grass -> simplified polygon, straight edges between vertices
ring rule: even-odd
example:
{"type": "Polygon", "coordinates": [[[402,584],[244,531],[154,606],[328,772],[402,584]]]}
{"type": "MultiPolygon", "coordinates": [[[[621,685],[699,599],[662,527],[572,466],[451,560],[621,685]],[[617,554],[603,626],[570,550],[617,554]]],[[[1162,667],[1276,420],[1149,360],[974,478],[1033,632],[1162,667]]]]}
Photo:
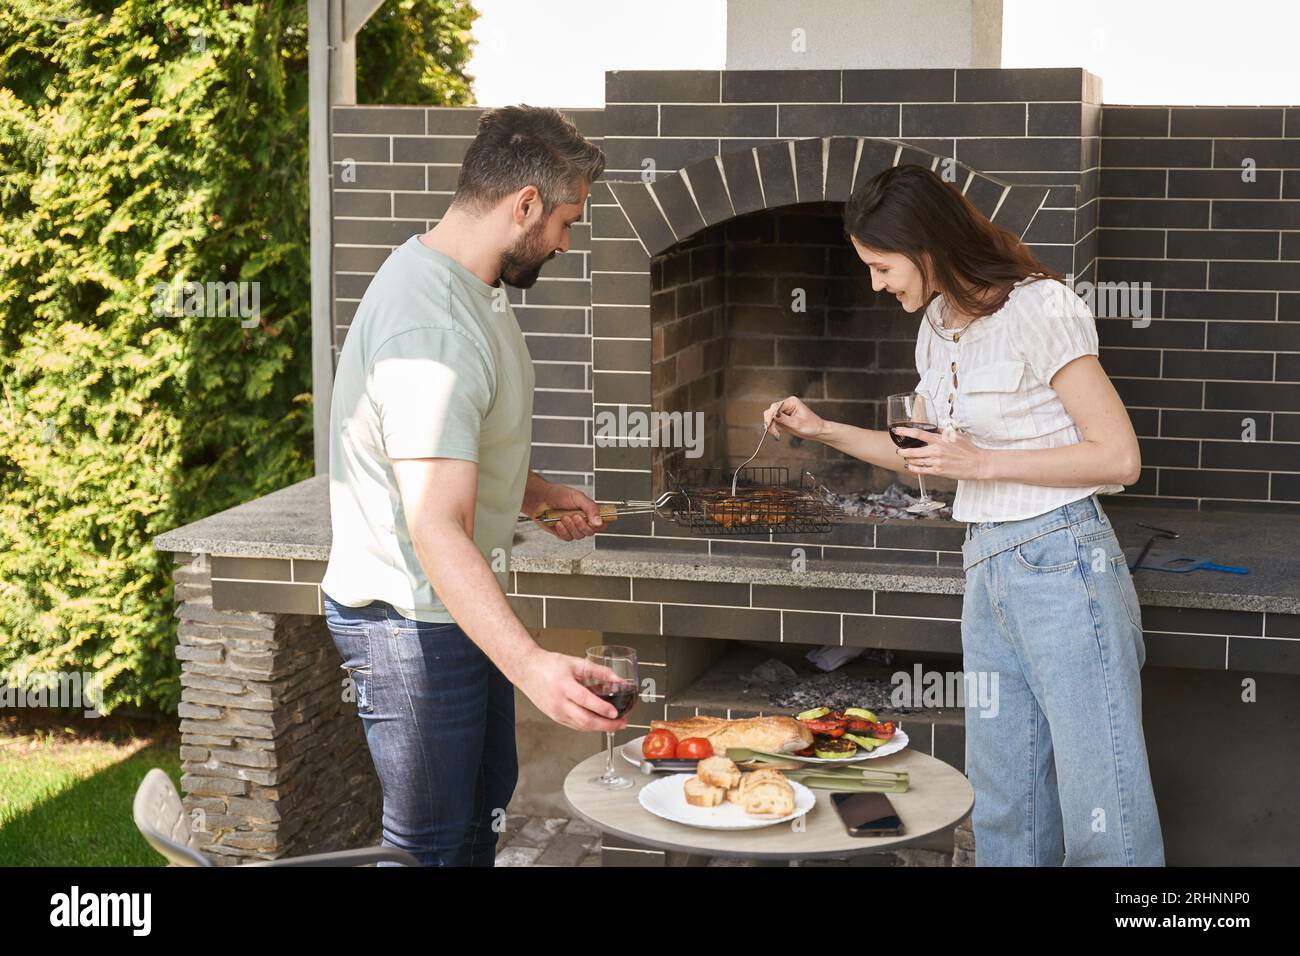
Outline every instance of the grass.
{"type": "Polygon", "coordinates": [[[174,720],[158,721],[110,717],[94,719],[71,718],[48,711],[27,710],[0,718],[0,866],[163,866],[167,862],[142,839],[132,820],[132,803],[136,789],[150,767],[160,767],[180,786],[179,742],[174,720]]]}

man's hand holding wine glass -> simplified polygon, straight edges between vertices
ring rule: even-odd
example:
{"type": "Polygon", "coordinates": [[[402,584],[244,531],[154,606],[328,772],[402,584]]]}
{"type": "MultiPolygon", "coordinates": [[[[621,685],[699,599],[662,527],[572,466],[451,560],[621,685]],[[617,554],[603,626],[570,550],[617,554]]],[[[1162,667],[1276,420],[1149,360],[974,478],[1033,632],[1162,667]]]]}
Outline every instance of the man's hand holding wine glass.
{"type": "Polygon", "coordinates": [[[617,671],[597,662],[549,651],[539,647],[535,649],[519,669],[518,687],[547,716],[558,723],[576,730],[612,732],[626,728],[625,712],[620,713],[617,708],[591,689],[592,684],[602,682],[618,682],[621,678],[617,671]]]}

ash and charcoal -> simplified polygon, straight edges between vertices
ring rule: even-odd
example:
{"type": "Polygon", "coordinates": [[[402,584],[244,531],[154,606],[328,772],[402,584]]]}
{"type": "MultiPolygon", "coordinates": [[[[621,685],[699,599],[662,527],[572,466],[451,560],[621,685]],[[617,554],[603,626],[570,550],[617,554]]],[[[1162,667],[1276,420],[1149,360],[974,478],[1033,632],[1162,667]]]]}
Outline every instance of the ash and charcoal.
{"type": "Polygon", "coordinates": [[[909,513],[906,508],[920,501],[919,495],[912,495],[909,489],[895,481],[881,493],[831,493],[831,497],[842,507],[846,515],[860,517],[914,519],[926,517],[952,519],[953,492],[932,492],[929,497],[944,504],[943,508],[925,514],[909,513]]]}
{"type": "Polygon", "coordinates": [[[781,661],[772,659],[740,675],[741,693],[750,699],[762,701],[759,707],[797,712],[823,706],[841,710],[850,707],[864,707],[877,713],[903,714],[920,713],[919,709],[893,706],[890,701],[894,686],[890,681],[870,677],[860,672],[874,663],[877,668],[890,665],[893,655],[889,650],[872,650],[865,653],[855,664],[827,672],[801,673],[781,661]]]}

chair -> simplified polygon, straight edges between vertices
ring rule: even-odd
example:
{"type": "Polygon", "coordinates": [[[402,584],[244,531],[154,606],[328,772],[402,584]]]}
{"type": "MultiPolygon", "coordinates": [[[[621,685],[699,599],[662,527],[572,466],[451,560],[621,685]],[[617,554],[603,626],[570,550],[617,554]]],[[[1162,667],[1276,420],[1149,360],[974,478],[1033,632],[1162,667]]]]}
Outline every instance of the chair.
{"type": "MultiPolygon", "coordinates": [[[[215,863],[197,847],[180,797],[168,774],[154,767],[146,775],[136,792],[133,804],[133,816],[137,828],[154,849],[175,865],[190,867],[215,867],[215,863]]],[[[369,847],[242,864],[247,867],[313,867],[358,866],[384,861],[406,866],[420,866],[418,859],[406,851],[387,847],[369,847]]]]}

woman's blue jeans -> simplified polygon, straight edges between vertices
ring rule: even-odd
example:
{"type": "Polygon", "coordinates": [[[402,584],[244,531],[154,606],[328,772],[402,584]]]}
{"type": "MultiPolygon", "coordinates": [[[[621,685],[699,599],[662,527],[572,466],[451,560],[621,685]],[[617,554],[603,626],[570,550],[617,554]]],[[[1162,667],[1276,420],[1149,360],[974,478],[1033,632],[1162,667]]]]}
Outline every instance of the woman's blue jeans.
{"type": "Polygon", "coordinates": [[[1138,601],[1122,549],[1095,494],[1030,519],[969,524],[963,549],[966,583],[961,630],[965,673],[997,681],[996,707],[981,708],[968,698],[965,709],[967,773],[975,792],[973,823],[978,866],[1164,866],[1163,844],[1142,729],[1140,670],[1146,658],[1138,601]]]}
{"type": "Polygon", "coordinates": [[[428,866],[493,866],[499,833],[504,831],[506,811],[517,781],[514,688],[493,663],[456,623],[438,624],[410,620],[382,601],[352,609],[324,596],[325,618],[347,674],[383,794],[383,845],[407,850],[428,866]]]}

